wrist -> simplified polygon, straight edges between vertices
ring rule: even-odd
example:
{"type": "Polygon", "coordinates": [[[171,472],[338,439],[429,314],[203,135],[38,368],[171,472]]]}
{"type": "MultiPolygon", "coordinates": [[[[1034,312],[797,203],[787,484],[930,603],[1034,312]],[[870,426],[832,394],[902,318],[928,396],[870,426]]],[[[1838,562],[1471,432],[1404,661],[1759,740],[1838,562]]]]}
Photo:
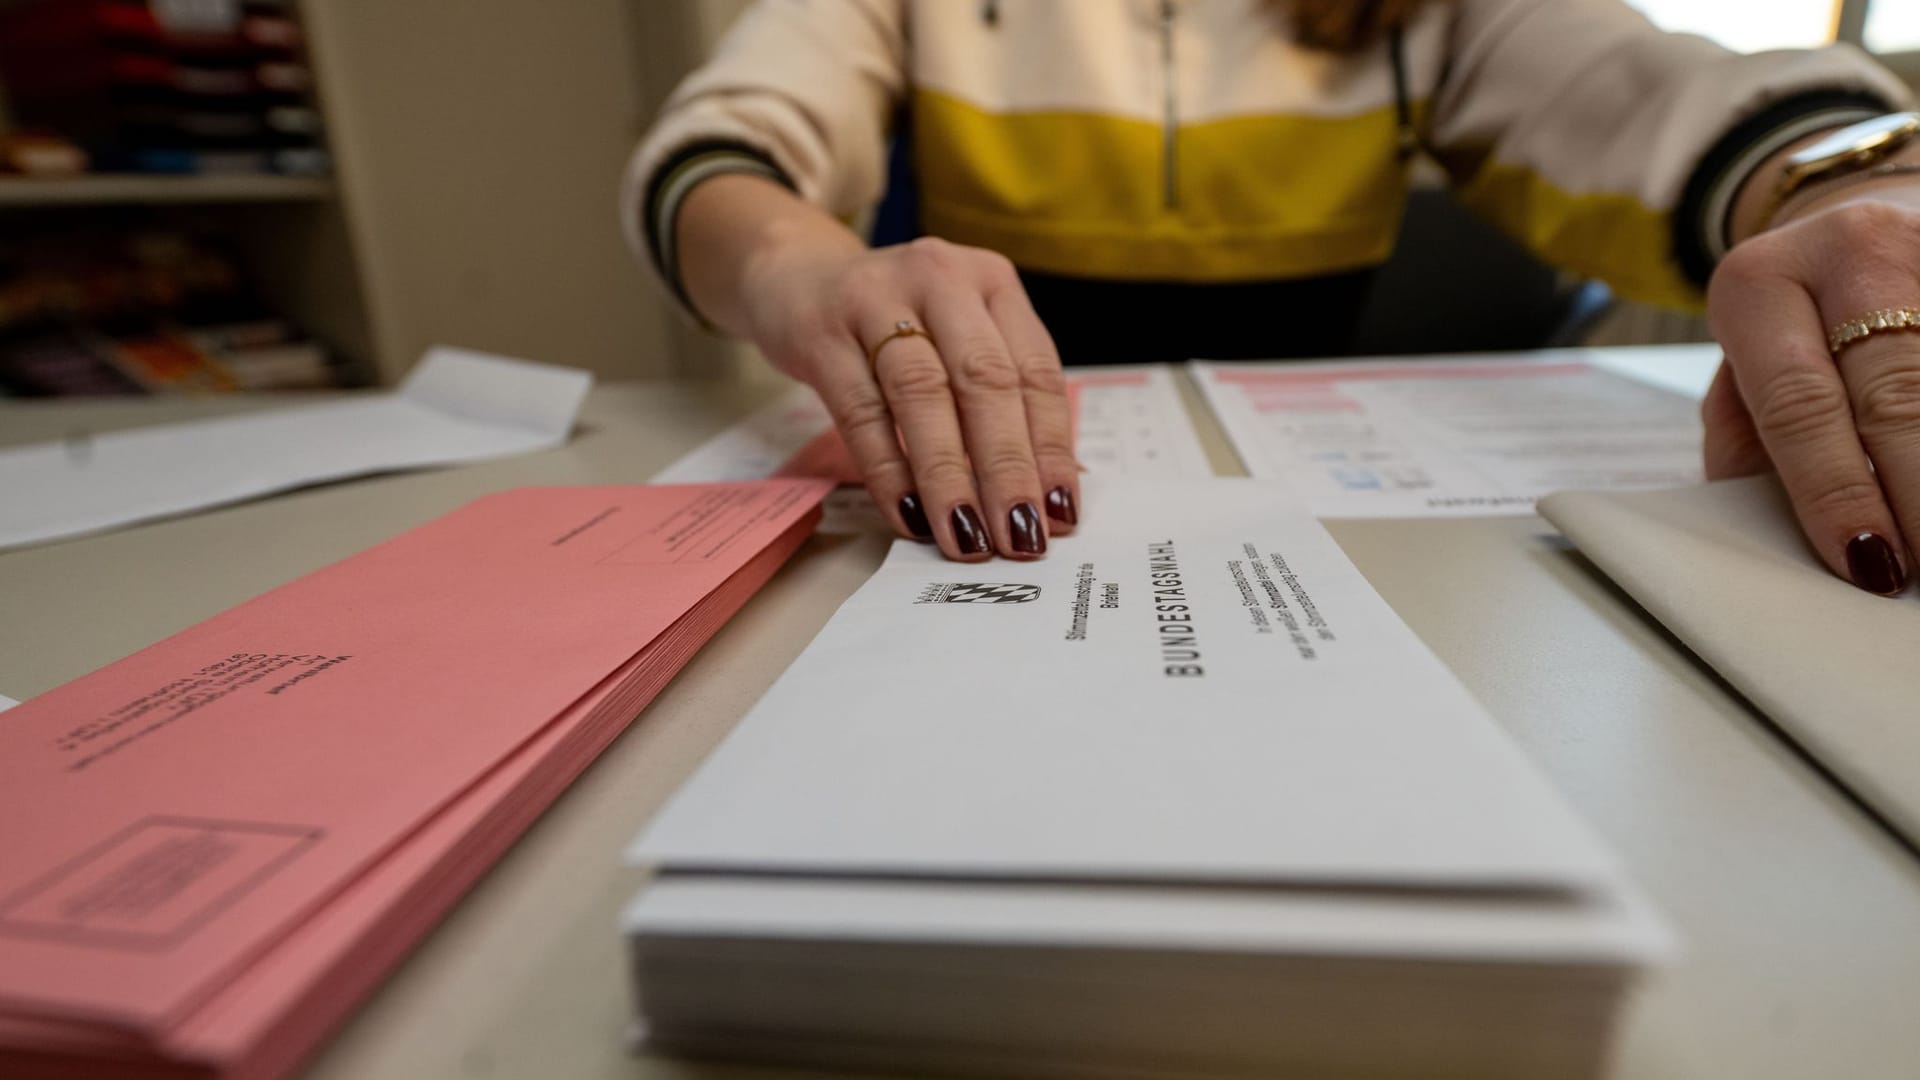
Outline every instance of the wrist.
{"type": "Polygon", "coordinates": [[[1787,163],[1795,154],[1847,125],[1837,124],[1807,133],[1775,151],[1747,177],[1727,214],[1726,236],[1729,248],[1787,220],[1782,212],[1786,204],[1775,205],[1776,194],[1786,171],[1787,163]]]}
{"type": "Polygon", "coordinates": [[[781,217],[764,222],[740,270],[740,289],[750,304],[776,304],[806,289],[797,287],[831,278],[836,268],[869,250],[859,237],[837,220],[820,217],[781,217]]]}
{"type": "Polygon", "coordinates": [[[1809,208],[1843,197],[1837,193],[1855,188],[1898,187],[1916,173],[1915,163],[1920,160],[1920,113],[1888,113],[1834,130],[1809,134],[1780,149],[1745,182],[1730,217],[1730,239],[1733,243],[1805,214],[1809,208]]]}
{"type": "Polygon", "coordinates": [[[1764,190],[1775,191],[1785,157],[1808,140],[1886,114],[1891,103],[1869,93],[1829,87],[1788,95],[1750,114],[1721,136],[1700,158],[1683,188],[1673,216],[1674,257],[1685,275],[1704,287],[1717,264],[1727,255],[1734,241],[1753,232],[1743,216],[1738,226],[1735,221],[1736,201],[1742,193],[1761,190],[1762,185],[1748,183],[1761,176],[1776,182],[1764,190]]]}
{"type": "Polygon", "coordinates": [[[711,325],[735,337],[753,336],[753,326],[761,316],[768,284],[781,276],[776,269],[788,262],[790,253],[806,250],[806,233],[817,230],[816,249],[837,242],[836,230],[857,247],[858,241],[837,222],[778,183],[763,177],[742,174],[713,176],[687,193],[673,227],[677,230],[678,272],[690,307],[711,325]]]}
{"type": "Polygon", "coordinates": [[[1920,148],[1903,152],[1890,160],[1858,173],[1833,179],[1796,193],[1780,203],[1766,224],[1769,229],[1777,228],[1840,206],[1865,201],[1890,202],[1920,206],[1920,148]]]}

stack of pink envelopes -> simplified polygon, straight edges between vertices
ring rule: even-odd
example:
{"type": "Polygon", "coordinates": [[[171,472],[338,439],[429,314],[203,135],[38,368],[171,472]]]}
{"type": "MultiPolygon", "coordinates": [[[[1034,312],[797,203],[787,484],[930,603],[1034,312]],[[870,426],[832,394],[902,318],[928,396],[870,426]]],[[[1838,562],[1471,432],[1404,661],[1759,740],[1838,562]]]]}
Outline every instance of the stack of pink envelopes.
{"type": "Polygon", "coordinates": [[[809,479],[736,484],[528,489],[494,495],[252,600],[9,712],[0,732],[0,1072],[10,1078],[151,1076],[274,1077],[299,1062],[807,537],[829,484],[809,479]]]}

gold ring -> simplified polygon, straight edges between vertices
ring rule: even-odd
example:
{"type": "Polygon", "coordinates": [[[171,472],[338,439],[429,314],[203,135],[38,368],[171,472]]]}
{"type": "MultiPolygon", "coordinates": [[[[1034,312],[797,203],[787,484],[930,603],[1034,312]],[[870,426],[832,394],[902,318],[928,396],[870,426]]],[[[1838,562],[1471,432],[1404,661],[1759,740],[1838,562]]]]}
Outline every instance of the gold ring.
{"type": "Polygon", "coordinates": [[[899,320],[894,325],[894,329],[868,350],[868,357],[870,366],[874,364],[880,351],[888,344],[897,339],[917,336],[931,338],[928,334],[914,323],[907,320],[899,320]]]}
{"type": "Polygon", "coordinates": [[[1837,359],[1841,352],[1848,346],[1878,333],[1901,330],[1920,330],[1920,308],[1880,309],[1838,325],[1829,332],[1828,341],[1831,354],[1837,359]]]}

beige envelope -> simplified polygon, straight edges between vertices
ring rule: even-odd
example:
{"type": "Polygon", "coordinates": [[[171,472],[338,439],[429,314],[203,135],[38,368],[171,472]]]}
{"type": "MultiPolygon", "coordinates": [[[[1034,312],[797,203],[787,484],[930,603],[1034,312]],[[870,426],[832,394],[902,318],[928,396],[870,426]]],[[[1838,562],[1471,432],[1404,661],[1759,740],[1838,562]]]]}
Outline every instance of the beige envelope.
{"type": "Polygon", "coordinates": [[[1839,779],[1915,843],[1920,843],[1920,606],[1913,590],[1893,600],[1870,595],[1835,577],[1818,561],[1800,534],[1785,495],[1771,476],[1673,490],[1617,494],[1570,492],[1549,496],[1538,508],[1599,567],[1839,779]]]}

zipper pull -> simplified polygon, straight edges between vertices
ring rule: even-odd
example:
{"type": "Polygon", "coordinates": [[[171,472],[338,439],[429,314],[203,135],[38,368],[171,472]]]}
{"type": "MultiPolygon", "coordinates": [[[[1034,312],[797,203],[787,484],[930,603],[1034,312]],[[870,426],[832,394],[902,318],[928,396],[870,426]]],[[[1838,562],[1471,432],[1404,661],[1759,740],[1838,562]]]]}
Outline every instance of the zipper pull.
{"type": "Polygon", "coordinates": [[[1175,59],[1175,0],[1159,0],[1159,33],[1161,48],[1163,86],[1162,147],[1162,181],[1164,210],[1175,210],[1178,205],[1178,133],[1177,74],[1175,59]]]}

